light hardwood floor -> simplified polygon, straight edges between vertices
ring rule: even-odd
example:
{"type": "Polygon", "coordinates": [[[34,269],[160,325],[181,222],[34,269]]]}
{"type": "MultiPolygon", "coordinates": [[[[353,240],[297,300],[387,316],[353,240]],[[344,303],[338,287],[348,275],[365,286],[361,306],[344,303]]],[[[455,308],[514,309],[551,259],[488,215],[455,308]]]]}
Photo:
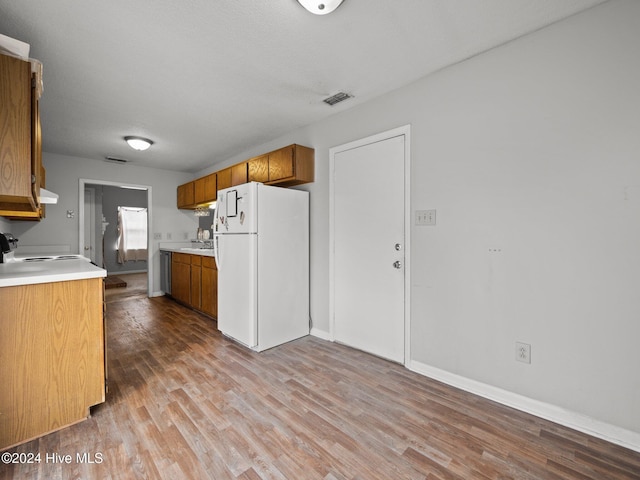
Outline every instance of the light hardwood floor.
{"type": "Polygon", "coordinates": [[[217,331],[215,321],[164,298],[148,299],[122,289],[121,296],[110,292],[107,305],[109,382],[110,388],[105,404],[94,407],[89,420],[12,449],[10,453],[42,455],[40,464],[0,465],[0,478],[33,479],[156,479],[510,479],[640,479],[640,454],[576,432],[455,389],[408,371],[403,367],[343,346],[309,337],[257,354],[226,339],[217,331]],[[44,460],[53,455],[71,455],[71,464],[44,460]],[[100,464],[81,462],[83,454],[100,464]]]}

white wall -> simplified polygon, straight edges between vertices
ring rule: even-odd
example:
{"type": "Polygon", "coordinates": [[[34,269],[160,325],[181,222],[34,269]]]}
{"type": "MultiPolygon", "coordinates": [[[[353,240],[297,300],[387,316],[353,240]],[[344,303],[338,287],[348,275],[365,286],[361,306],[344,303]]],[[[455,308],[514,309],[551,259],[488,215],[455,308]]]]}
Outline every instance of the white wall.
{"type": "Polygon", "coordinates": [[[303,187],[311,192],[312,244],[311,313],[315,331],[329,332],[328,148],[409,123],[412,127],[412,210],[437,208],[437,227],[412,227],[411,290],[412,363],[514,393],[622,430],[640,449],[640,349],[636,347],[640,336],[640,175],[640,58],[636,52],[640,41],[640,1],[616,0],[452,67],[392,93],[246,151],[226,161],[227,165],[294,142],[316,148],[316,182],[303,187]],[[515,362],[515,341],[532,344],[532,364],[515,362]]]}
{"type": "MultiPolygon", "coordinates": [[[[176,186],[193,178],[192,174],[143,167],[132,165],[121,165],[100,161],[65,156],[43,152],[43,162],[47,172],[47,188],[59,195],[58,204],[47,206],[46,218],[39,222],[25,222],[11,221],[8,230],[19,238],[19,245],[39,246],[44,245],[69,245],[71,252],[79,253],[78,244],[79,178],[150,186],[152,190],[151,218],[152,230],[150,234],[152,239],[154,233],[162,233],[162,241],[167,241],[166,234],[170,233],[174,242],[193,237],[197,228],[197,219],[192,213],[176,210],[176,186]],[[74,210],[74,218],[67,218],[67,210],[74,210]]],[[[156,292],[160,291],[160,270],[158,244],[161,240],[152,240],[152,248],[149,253],[151,262],[154,262],[152,291],[156,292]]]]}

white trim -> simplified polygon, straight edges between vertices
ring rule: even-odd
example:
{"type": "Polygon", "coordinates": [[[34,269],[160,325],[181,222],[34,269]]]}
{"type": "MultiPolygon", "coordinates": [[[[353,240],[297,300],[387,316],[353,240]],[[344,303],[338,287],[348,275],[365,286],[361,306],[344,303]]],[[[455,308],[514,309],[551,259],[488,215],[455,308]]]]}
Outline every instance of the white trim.
{"type": "Polygon", "coordinates": [[[640,434],[557,406],[533,399],[455,374],[415,361],[410,361],[408,368],[412,371],[446,384],[544,419],[624,447],[635,451],[640,452],[640,434]]]}
{"type": "Polygon", "coordinates": [[[78,248],[82,250],[84,243],[84,192],[86,184],[91,184],[107,186],[126,187],[133,187],[146,190],[147,192],[148,225],[147,246],[148,253],[147,270],[148,281],[147,292],[147,296],[153,296],[152,286],[153,284],[153,259],[155,254],[154,245],[151,240],[151,232],[153,231],[152,222],[152,187],[148,185],[133,184],[124,182],[119,182],[80,178],[79,181],[79,192],[78,199],[79,207],[78,212],[79,222],[78,235],[79,233],[78,248]]]}
{"type": "Polygon", "coordinates": [[[404,171],[405,175],[404,196],[404,234],[405,238],[404,281],[404,326],[405,330],[404,365],[408,365],[411,357],[410,352],[411,315],[410,308],[411,303],[410,298],[411,286],[410,282],[411,248],[410,240],[411,236],[410,179],[411,156],[410,151],[410,137],[411,125],[406,125],[383,132],[345,144],[329,148],[330,163],[329,180],[329,210],[330,220],[329,243],[330,247],[329,258],[329,333],[328,340],[335,341],[335,301],[334,282],[335,242],[334,221],[335,217],[334,190],[335,155],[344,151],[404,135],[404,171]]]}
{"type": "MultiPolygon", "coordinates": [[[[95,189],[90,187],[85,187],[85,204],[88,200],[90,212],[88,212],[91,226],[89,229],[89,233],[90,237],[89,242],[89,257],[93,262],[97,262],[96,249],[95,222],[96,211],[95,194],[95,189]]],[[[79,253],[84,252],[85,244],[79,244],[79,253]]]]}
{"type": "Polygon", "coordinates": [[[315,328],[311,328],[310,333],[310,335],[317,337],[324,340],[331,341],[331,336],[330,332],[329,332],[315,328]]]}

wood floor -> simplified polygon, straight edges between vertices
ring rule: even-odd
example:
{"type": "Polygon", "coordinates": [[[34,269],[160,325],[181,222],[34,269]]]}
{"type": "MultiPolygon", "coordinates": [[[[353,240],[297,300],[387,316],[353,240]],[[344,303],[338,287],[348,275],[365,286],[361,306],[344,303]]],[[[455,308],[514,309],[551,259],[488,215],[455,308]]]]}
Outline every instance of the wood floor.
{"type": "Polygon", "coordinates": [[[336,344],[309,337],[257,354],[237,345],[221,336],[214,321],[180,306],[164,297],[148,299],[143,295],[130,295],[124,288],[120,297],[110,294],[107,302],[109,387],[106,403],[93,408],[91,419],[8,451],[20,454],[40,454],[41,463],[14,465],[0,464],[0,478],[37,479],[461,479],[640,479],[640,454],[573,431],[458,390],[413,373],[403,367],[336,344]],[[58,459],[70,454],[70,464],[45,460],[45,455],[58,459]]]}

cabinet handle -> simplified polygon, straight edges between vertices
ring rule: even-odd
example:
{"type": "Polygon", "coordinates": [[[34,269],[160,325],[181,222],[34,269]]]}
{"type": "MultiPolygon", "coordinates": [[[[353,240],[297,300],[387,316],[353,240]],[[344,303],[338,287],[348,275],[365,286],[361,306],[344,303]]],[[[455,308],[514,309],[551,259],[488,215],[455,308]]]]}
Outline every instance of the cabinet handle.
{"type": "Polygon", "coordinates": [[[400,261],[396,261],[393,263],[393,267],[397,269],[400,269],[402,267],[402,263],[400,261]]]}

